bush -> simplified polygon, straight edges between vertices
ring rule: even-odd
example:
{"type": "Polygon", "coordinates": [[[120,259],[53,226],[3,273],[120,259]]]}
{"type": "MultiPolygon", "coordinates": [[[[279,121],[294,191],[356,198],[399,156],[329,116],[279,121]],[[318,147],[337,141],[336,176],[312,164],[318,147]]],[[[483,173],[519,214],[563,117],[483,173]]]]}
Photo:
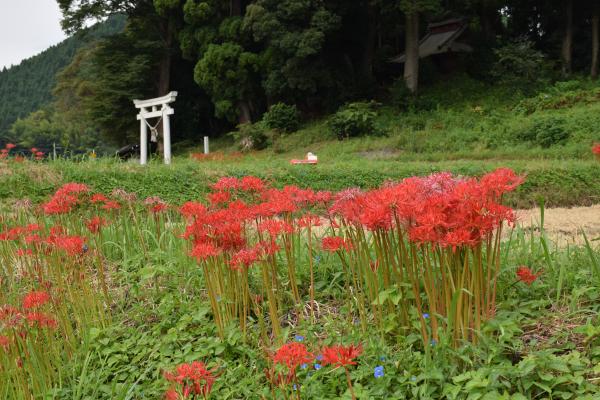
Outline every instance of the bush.
{"type": "Polygon", "coordinates": [[[515,136],[517,140],[532,142],[546,148],[556,145],[565,143],[570,134],[565,127],[565,123],[564,119],[556,117],[540,117],[533,120],[531,124],[520,129],[515,132],[515,136]]]}
{"type": "Polygon", "coordinates": [[[263,123],[259,122],[254,124],[248,123],[241,124],[237,126],[238,130],[230,133],[233,137],[240,151],[261,150],[267,147],[270,142],[270,138],[263,123]]]}
{"type": "Polygon", "coordinates": [[[348,104],[339,109],[328,121],[328,125],[332,133],[340,140],[347,138],[364,136],[369,135],[380,135],[384,132],[377,127],[375,122],[377,115],[375,109],[378,103],[372,102],[357,102],[348,104]]]}
{"type": "Polygon", "coordinates": [[[270,107],[269,111],[264,114],[262,120],[267,127],[281,132],[293,132],[297,130],[300,124],[298,111],[295,105],[289,105],[279,102],[270,107]]]}

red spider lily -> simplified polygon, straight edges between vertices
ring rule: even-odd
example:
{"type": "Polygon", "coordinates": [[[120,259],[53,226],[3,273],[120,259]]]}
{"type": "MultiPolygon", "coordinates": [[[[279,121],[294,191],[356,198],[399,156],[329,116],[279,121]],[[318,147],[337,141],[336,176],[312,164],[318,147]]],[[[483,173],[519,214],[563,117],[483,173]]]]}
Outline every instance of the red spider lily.
{"type": "MultiPolygon", "coordinates": [[[[167,372],[164,373],[164,377],[168,381],[179,385],[182,394],[184,398],[188,398],[191,395],[200,395],[207,397],[211,390],[216,378],[214,374],[214,370],[208,370],[205,364],[201,362],[195,361],[189,364],[182,364],[176,367],[175,373],[167,372]]],[[[173,394],[169,394],[169,396],[173,396],[173,394]]]]}
{"type": "Polygon", "coordinates": [[[219,191],[217,192],[211,193],[207,195],[207,197],[211,205],[216,206],[220,204],[227,203],[231,198],[231,194],[228,192],[223,191],[219,191]]]}
{"type": "Polygon", "coordinates": [[[592,147],[592,153],[597,156],[600,156],[600,143],[595,143],[592,147]]]}
{"type": "Polygon", "coordinates": [[[194,246],[191,252],[190,251],[190,256],[196,258],[198,262],[203,261],[211,257],[215,257],[221,254],[221,249],[215,247],[212,243],[204,242],[196,242],[194,246]]]}
{"type": "Polygon", "coordinates": [[[17,256],[20,257],[31,255],[33,254],[33,251],[30,249],[18,249],[16,253],[17,256]]]}
{"type": "Polygon", "coordinates": [[[101,208],[105,210],[117,210],[121,208],[121,206],[118,202],[108,200],[110,201],[106,201],[104,205],[101,208]]]}
{"type": "Polygon", "coordinates": [[[244,191],[248,191],[259,192],[265,189],[265,184],[260,178],[252,176],[245,176],[240,180],[239,185],[240,189],[244,191]]]}
{"type": "Polygon", "coordinates": [[[42,306],[50,301],[50,296],[47,292],[43,291],[33,291],[24,296],[23,301],[23,309],[33,309],[38,308],[42,306]]]}
{"type": "Polygon", "coordinates": [[[165,400],[179,400],[180,398],[180,397],[176,390],[172,389],[170,389],[166,391],[164,396],[165,400]]]}
{"type": "Polygon", "coordinates": [[[517,269],[516,273],[519,281],[521,281],[527,284],[527,285],[531,285],[541,274],[541,272],[534,274],[532,270],[529,268],[525,266],[521,266],[517,269]]]}
{"type": "Polygon", "coordinates": [[[103,202],[101,203],[108,201],[108,199],[104,194],[100,193],[96,193],[91,196],[90,201],[92,203],[98,203],[103,202]]]}
{"type": "Polygon", "coordinates": [[[38,152],[38,149],[34,147],[30,149],[30,152],[34,154],[38,152]]]}
{"type": "Polygon", "coordinates": [[[105,219],[98,216],[94,216],[94,217],[87,221],[85,223],[89,231],[94,234],[99,232],[101,227],[108,225],[105,219]]]}
{"type": "Polygon", "coordinates": [[[270,219],[260,223],[258,227],[259,231],[264,232],[268,232],[271,237],[276,237],[283,233],[293,233],[293,226],[286,222],[281,220],[276,220],[270,219]]]}
{"type": "Polygon", "coordinates": [[[277,253],[280,249],[280,247],[276,244],[275,240],[271,240],[269,241],[262,241],[258,243],[258,245],[263,253],[263,254],[268,255],[273,255],[277,253]]]}
{"type": "Polygon", "coordinates": [[[13,319],[16,317],[20,316],[21,314],[18,309],[12,306],[6,304],[1,307],[0,308],[0,321],[8,321],[9,319],[13,319]]]}
{"type": "Polygon", "coordinates": [[[66,194],[57,195],[55,194],[48,202],[43,204],[42,208],[45,214],[49,215],[56,214],[64,214],[70,212],[78,202],[78,198],[72,195],[66,194]]]}
{"type": "Polygon", "coordinates": [[[296,220],[296,223],[298,227],[313,227],[320,226],[321,224],[321,220],[318,216],[313,214],[308,213],[306,214],[296,220]]]}
{"type": "Polygon", "coordinates": [[[65,251],[68,255],[73,256],[82,254],[86,251],[85,242],[84,238],[77,236],[68,236],[50,236],[46,241],[47,243],[52,245],[59,249],[65,251]]]}
{"type": "Polygon", "coordinates": [[[11,143],[7,143],[5,146],[5,148],[9,150],[15,148],[16,146],[15,144],[11,143]]]}
{"type": "Polygon", "coordinates": [[[35,156],[36,160],[40,160],[44,158],[45,153],[40,151],[36,151],[38,152],[35,152],[35,156]]]}
{"type": "Polygon", "coordinates": [[[354,359],[361,355],[363,350],[362,345],[354,346],[356,345],[344,346],[339,345],[337,346],[325,347],[322,349],[323,361],[322,360],[323,365],[327,365],[331,364],[337,367],[343,367],[345,368],[350,365],[356,365],[357,363],[354,359]]]}
{"type": "Polygon", "coordinates": [[[23,234],[27,232],[27,229],[23,227],[14,227],[5,232],[0,233],[0,240],[6,241],[9,240],[13,241],[16,240],[20,239],[23,234]]]}
{"type": "Polygon", "coordinates": [[[0,349],[1,347],[4,351],[8,351],[11,341],[9,337],[8,336],[0,335],[0,349]]]}
{"type": "Polygon", "coordinates": [[[43,313],[37,312],[25,313],[25,317],[31,327],[56,329],[57,325],[57,321],[50,316],[43,313]]]}
{"type": "Polygon", "coordinates": [[[55,194],[57,195],[72,194],[76,194],[85,193],[89,192],[89,188],[87,185],[79,183],[74,182],[70,182],[65,184],[58,189],[55,194]]]}
{"type": "Polygon", "coordinates": [[[212,189],[216,191],[224,191],[238,189],[240,188],[240,182],[237,178],[233,177],[221,177],[216,183],[212,185],[212,189]]]}
{"type": "Polygon", "coordinates": [[[232,269],[239,270],[243,267],[247,268],[261,259],[263,250],[260,246],[256,246],[252,248],[245,248],[240,250],[232,256],[230,261],[230,265],[232,269]]]}
{"type": "Polygon", "coordinates": [[[346,242],[343,237],[335,236],[331,237],[324,237],[322,240],[322,247],[324,251],[333,252],[339,251],[341,249],[349,250],[353,248],[350,242],[346,242]]]}
{"type": "Polygon", "coordinates": [[[295,372],[298,366],[312,361],[314,357],[307,349],[303,343],[293,342],[291,343],[285,344],[277,350],[273,357],[273,362],[276,364],[286,365],[290,372],[295,372]]]}

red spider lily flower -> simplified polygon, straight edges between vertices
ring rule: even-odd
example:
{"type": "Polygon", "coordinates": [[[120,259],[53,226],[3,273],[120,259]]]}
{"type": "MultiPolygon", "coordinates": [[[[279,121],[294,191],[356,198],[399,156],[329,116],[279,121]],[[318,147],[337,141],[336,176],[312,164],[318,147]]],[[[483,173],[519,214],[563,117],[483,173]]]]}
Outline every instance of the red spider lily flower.
{"type": "Polygon", "coordinates": [[[207,211],[206,206],[200,203],[196,202],[191,202],[191,201],[183,204],[180,208],[180,213],[185,217],[189,219],[193,217],[193,218],[197,218],[205,215],[207,211]]]}
{"type": "Polygon", "coordinates": [[[36,232],[41,231],[42,227],[38,224],[30,224],[25,227],[25,228],[27,232],[36,232]]]}
{"type": "Polygon", "coordinates": [[[25,161],[25,158],[22,156],[18,155],[14,157],[14,162],[19,163],[21,163],[25,161]]]}
{"type": "Polygon", "coordinates": [[[172,389],[170,389],[166,391],[164,397],[165,400],[179,400],[180,398],[180,397],[176,390],[172,389]]]}
{"type": "Polygon", "coordinates": [[[150,211],[155,214],[165,211],[168,207],[166,203],[157,203],[151,207],[150,211]]]}
{"type": "Polygon", "coordinates": [[[45,241],[54,246],[58,249],[65,251],[68,255],[72,256],[79,255],[83,254],[86,250],[85,241],[83,237],[77,236],[51,236],[45,241]]]}
{"type": "Polygon", "coordinates": [[[86,225],[88,229],[91,233],[97,233],[99,232],[101,227],[106,226],[107,224],[106,220],[98,216],[96,216],[85,222],[86,225]]]}
{"type": "Polygon", "coordinates": [[[534,274],[532,270],[529,268],[525,266],[521,266],[517,269],[516,273],[519,281],[521,281],[527,284],[527,285],[531,285],[541,274],[541,272],[534,274]]]}
{"type": "Polygon", "coordinates": [[[77,197],[69,194],[55,194],[48,202],[43,204],[42,208],[45,214],[49,215],[56,214],[64,214],[70,212],[79,201],[77,197]]]}
{"type": "Polygon", "coordinates": [[[90,201],[92,203],[98,203],[103,202],[101,203],[108,201],[108,199],[104,194],[100,193],[96,193],[91,196],[90,201]]]}
{"type": "Polygon", "coordinates": [[[7,143],[5,146],[5,148],[9,150],[15,148],[16,146],[15,144],[11,143],[7,143]]]}
{"type": "Polygon", "coordinates": [[[35,153],[35,157],[37,160],[41,160],[44,157],[45,153],[40,151],[39,151],[35,153]]]}
{"type": "Polygon", "coordinates": [[[31,234],[33,235],[29,235],[25,236],[24,241],[25,239],[25,243],[29,244],[34,243],[39,243],[42,241],[42,237],[38,234],[31,234]]]}
{"type": "Polygon", "coordinates": [[[307,213],[301,217],[296,220],[297,226],[302,228],[309,227],[313,227],[320,226],[321,224],[321,220],[318,216],[313,214],[307,213]]]}
{"type": "Polygon", "coordinates": [[[23,309],[31,309],[38,308],[42,306],[50,301],[50,296],[47,292],[43,291],[33,291],[24,296],[23,301],[23,309]]]}
{"type": "Polygon", "coordinates": [[[245,248],[240,250],[231,257],[230,264],[231,268],[235,270],[240,270],[244,267],[247,268],[261,259],[263,250],[260,246],[256,246],[252,248],[245,248]]]}
{"type": "Polygon", "coordinates": [[[592,153],[597,156],[600,156],[600,143],[595,143],[592,147],[592,153]]]}
{"type": "Polygon", "coordinates": [[[89,192],[89,188],[87,185],[79,183],[74,182],[70,182],[63,185],[57,190],[55,194],[57,195],[70,194],[78,194],[85,193],[89,192]]]}
{"type": "Polygon", "coordinates": [[[277,245],[275,240],[272,240],[268,241],[262,241],[258,243],[258,247],[259,245],[264,255],[273,255],[277,253],[280,249],[281,248],[277,245]]]}
{"type": "Polygon", "coordinates": [[[273,363],[284,365],[293,373],[300,365],[311,362],[314,358],[313,354],[311,354],[303,343],[295,342],[285,344],[277,350],[273,357],[273,363]]]}
{"type": "Polygon", "coordinates": [[[121,208],[121,206],[118,202],[114,201],[107,201],[101,208],[105,210],[117,210],[121,208]]]}
{"type": "Polygon", "coordinates": [[[237,178],[233,177],[221,177],[216,183],[212,185],[212,189],[216,191],[224,191],[238,189],[240,188],[240,182],[237,178]]]}
{"type": "Polygon", "coordinates": [[[244,191],[248,191],[259,192],[265,190],[265,184],[260,178],[252,176],[245,176],[240,180],[239,185],[240,189],[244,191]]]}
{"type": "Polygon", "coordinates": [[[33,251],[30,249],[23,249],[21,248],[17,250],[16,255],[19,257],[28,256],[33,254],[33,251]]]}
{"type": "Polygon", "coordinates": [[[216,379],[214,374],[214,370],[208,370],[205,364],[201,362],[195,361],[189,364],[182,364],[177,367],[175,373],[165,372],[164,376],[167,381],[180,385],[181,391],[185,399],[191,395],[201,395],[206,398],[210,392],[216,379]]]}
{"type": "Polygon", "coordinates": [[[327,365],[331,364],[337,367],[343,367],[345,368],[350,365],[356,365],[357,363],[354,359],[361,355],[363,350],[362,345],[354,346],[356,345],[344,346],[339,345],[337,346],[325,347],[322,349],[323,361],[322,360],[323,365],[327,365]]]}
{"type": "Polygon", "coordinates": [[[212,243],[204,242],[196,242],[194,246],[191,252],[190,251],[190,256],[196,258],[198,262],[208,259],[210,257],[215,257],[221,254],[221,249],[215,247],[212,243]]]}
{"type": "Polygon", "coordinates": [[[264,232],[268,232],[271,237],[276,237],[283,233],[293,233],[293,226],[286,222],[281,220],[276,220],[270,219],[264,221],[260,223],[258,227],[259,231],[264,232]]]}
{"type": "Polygon", "coordinates": [[[34,154],[38,152],[38,149],[34,147],[33,146],[30,150],[30,152],[34,154]]]}
{"type": "Polygon", "coordinates": [[[207,199],[208,199],[211,205],[216,206],[220,204],[227,203],[231,198],[231,194],[228,192],[223,191],[219,191],[217,192],[211,193],[207,195],[207,199]]]}
{"type": "Polygon", "coordinates": [[[43,313],[37,312],[26,313],[25,317],[31,327],[56,329],[57,325],[57,321],[50,316],[43,313]]]}
{"type": "Polygon", "coordinates": [[[335,236],[330,237],[324,237],[322,240],[322,247],[324,251],[331,252],[335,252],[341,250],[339,249],[351,250],[352,246],[350,242],[346,242],[343,237],[335,236]]]}
{"type": "Polygon", "coordinates": [[[8,321],[9,319],[13,319],[21,315],[18,309],[12,306],[6,304],[1,307],[0,308],[0,321],[8,321]]]}
{"type": "Polygon", "coordinates": [[[10,339],[8,336],[0,335],[0,348],[2,348],[5,350],[3,351],[8,351],[8,349],[10,345],[11,340],[10,339]]]}
{"type": "Polygon", "coordinates": [[[57,225],[50,228],[50,236],[57,236],[65,234],[66,232],[65,228],[61,226],[57,225]]]}
{"type": "Polygon", "coordinates": [[[480,181],[481,187],[489,194],[498,199],[503,193],[512,191],[515,189],[525,181],[524,177],[517,175],[513,170],[506,168],[500,168],[483,176],[480,181]]]}

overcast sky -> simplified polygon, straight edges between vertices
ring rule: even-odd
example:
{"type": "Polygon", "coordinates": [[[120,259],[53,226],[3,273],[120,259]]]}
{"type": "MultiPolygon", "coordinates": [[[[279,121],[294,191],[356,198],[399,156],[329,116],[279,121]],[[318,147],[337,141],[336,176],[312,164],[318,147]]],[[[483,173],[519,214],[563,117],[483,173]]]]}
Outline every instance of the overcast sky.
{"type": "Polygon", "coordinates": [[[22,60],[37,54],[54,44],[58,43],[66,38],[60,27],[60,21],[61,15],[56,0],[0,0],[0,70],[5,66],[16,65],[22,60]]]}

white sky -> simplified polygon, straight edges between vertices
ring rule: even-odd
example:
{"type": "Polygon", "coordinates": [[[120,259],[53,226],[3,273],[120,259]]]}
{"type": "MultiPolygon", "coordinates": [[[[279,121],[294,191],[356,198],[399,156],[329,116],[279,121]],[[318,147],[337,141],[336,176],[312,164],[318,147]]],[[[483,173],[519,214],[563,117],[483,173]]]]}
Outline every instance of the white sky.
{"type": "Polygon", "coordinates": [[[50,46],[59,43],[66,38],[60,27],[61,14],[56,0],[0,0],[0,70],[5,66],[16,65],[22,60],[38,54],[50,46]]]}

